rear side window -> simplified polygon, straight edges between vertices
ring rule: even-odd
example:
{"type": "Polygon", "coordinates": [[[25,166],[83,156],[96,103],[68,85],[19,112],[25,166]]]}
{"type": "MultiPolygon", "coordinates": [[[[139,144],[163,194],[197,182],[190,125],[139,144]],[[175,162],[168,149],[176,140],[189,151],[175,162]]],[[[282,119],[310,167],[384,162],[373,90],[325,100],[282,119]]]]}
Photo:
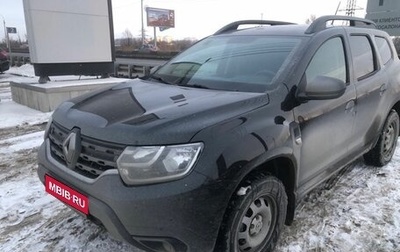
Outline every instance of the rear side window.
{"type": "Polygon", "coordinates": [[[318,50],[313,57],[306,71],[307,82],[311,82],[315,78],[318,76],[323,76],[335,78],[339,79],[346,83],[347,81],[347,76],[345,54],[343,47],[342,39],[340,37],[336,37],[329,40],[324,43],[318,50]]]}
{"type": "Polygon", "coordinates": [[[358,35],[356,36],[350,36],[350,42],[351,50],[353,61],[354,72],[357,79],[361,79],[367,76],[372,73],[376,70],[376,66],[371,44],[367,36],[358,35]]]}
{"type": "Polygon", "coordinates": [[[392,57],[392,52],[390,48],[390,46],[388,42],[385,38],[381,37],[375,37],[375,41],[380,55],[382,60],[382,63],[385,65],[391,61],[392,57]]]}

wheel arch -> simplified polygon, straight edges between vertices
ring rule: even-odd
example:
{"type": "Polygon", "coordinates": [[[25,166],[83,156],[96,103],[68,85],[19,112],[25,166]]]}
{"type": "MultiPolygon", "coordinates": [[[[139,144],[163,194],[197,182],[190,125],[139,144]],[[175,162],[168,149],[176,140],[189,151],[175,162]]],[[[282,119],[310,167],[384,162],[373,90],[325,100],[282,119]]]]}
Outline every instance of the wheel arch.
{"type": "Polygon", "coordinates": [[[293,221],[297,200],[296,188],[297,182],[297,167],[295,159],[289,155],[282,155],[278,156],[272,157],[260,164],[252,166],[255,167],[248,170],[248,171],[237,184],[237,185],[231,196],[229,202],[234,196],[234,195],[239,189],[250,181],[259,174],[271,175],[277,178],[281,181],[285,188],[286,193],[288,198],[287,213],[285,223],[286,225],[290,225],[293,221]]]}
{"type": "MultiPolygon", "coordinates": [[[[397,102],[397,103],[393,105],[392,109],[396,111],[399,116],[400,116],[400,101],[397,102]]],[[[390,109],[389,111],[391,111],[390,109]]]]}
{"type": "Polygon", "coordinates": [[[269,160],[262,164],[256,167],[250,172],[248,173],[242,181],[248,180],[252,177],[255,177],[256,175],[261,173],[273,176],[279,179],[283,183],[288,199],[287,212],[285,224],[289,225],[293,222],[296,204],[296,194],[295,190],[296,186],[296,168],[295,164],[291,158],[284,156],[280,156],[269,160]]]}
{"type": "MultiPolygon", "coordinates": [[[[287,198],[287,208],[285,220],[285,225],[291,225],[293,221],[297,201],[296,188],[296,181],[297,175],[296,162],[293,157],[289,156],[277,156],[279,157],[274,157],[268,160],[263,163],[256,166],[247,173],[238,183],[230,198],[229,202],[231,202],[241,188],[248,185],[252,181],[256,178],[260,178],[260,175],[273,176],[282,182],[286,192],[287,198]]],[[[225,226],[223,221],[219,231],[216,244],[218,245],[223,239],[223,230],[225,226]]],[[[224,216],[224,220],[226,219],[229,206],[225,211],[224,216]]]]}

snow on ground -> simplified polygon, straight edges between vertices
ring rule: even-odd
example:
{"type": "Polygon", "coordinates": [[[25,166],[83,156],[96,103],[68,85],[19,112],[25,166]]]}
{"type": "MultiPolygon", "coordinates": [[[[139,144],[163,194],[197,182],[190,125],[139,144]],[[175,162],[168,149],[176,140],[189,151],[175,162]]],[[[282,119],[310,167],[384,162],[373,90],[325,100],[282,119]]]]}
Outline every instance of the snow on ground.
{"type": "Polygon", "coordinates": [[[400,178],[400,149],[398,148],[391,163],[382,168],[370,167],[363,164],[361,160],[357,161],[347,168],[342,176],[332,186],[327,188],[321,187],[309,194],[307,198],[301,202],[297,210],[294,224],[283,231],[278,250],[283,251],[400,251],[400,190],[399,186],[400,178]]]}
{"type": "Polygon", "coordinates": [[[26,64],[19,67],[12,67],[7,71],[2,74],[0,74],[0,86],[8,83],[9,82],[14,81],[16,82],[29,80],[32,81],[37,81],[39,77],[35,77],[33,68],[30,64],[26,64]]]}
{"type": "MultiPolygon", "coordinates": [[[[131,251],[136,252],[141,251],[128,244],[114,240],[104,228],[97,226],[46,193],[36,174],[37,165],[36,160],[37,150],[42,141],[45,124],[51,113],[43,113],[12,102],[8,84],[3,82],[0,74],[0,243],[0,251],[131,251]]],[[[382,168],[365,166],[360,159],[342,171],[339,175],[313,191],[301,202],[297,209],[294,224],[284,228],[276,250],[282,252],[323,251],[400,251],[400,148],[398,148],[391,163],[382,168]]],[[[8,81],[19,78],[9,74],[8,81]]],[[[12,68],[11,72],[18,74],[19,69],[12,68]]],[[[21,72],[30,72],[26,66],[21,72]]]]}
{"type": "Polygon", "coordinates": [[[12,78],[15,78],[15,76],[20,77],[36,78],[34,74],[34,70],[33,68],[30,64],[26,64],[19,67],[12,67],[5,73],[8,74],[13,75],[12,78]]]}
{"type": "MultiPolygon", "coordinates": [[[[31,83],[38,84],[39,77],[35,76],[34,72],[34,68],[30,64],[26,64],[19,67],[13,67],[11,68],[3,74],[0,74],[0,86],[12,81],[15,82],[31,83]]],[[[97,79],[99,77],[97,76],[52,76],[50,79],[53,84],[57,82],[71,81],[80,80],[97,79]]]]}

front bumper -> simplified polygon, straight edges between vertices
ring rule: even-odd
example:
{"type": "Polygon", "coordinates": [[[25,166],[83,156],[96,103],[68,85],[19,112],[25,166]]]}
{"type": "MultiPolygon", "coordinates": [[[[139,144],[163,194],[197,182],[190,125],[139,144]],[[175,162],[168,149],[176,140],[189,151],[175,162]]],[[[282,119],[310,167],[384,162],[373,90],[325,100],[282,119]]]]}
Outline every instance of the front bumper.
{"type": "Polygon", "coordinates": [[[216,184],[211,183],[208,178],[194,171],[183,179],[167,183],[132,187],[125,186],[120,177],[117,170],[108,170],[95,179],[90,179],[76,173],[54,160],[51,155],[47,139],[40,148],[38,158],[39,162],[38,175],[43,184],[46,173],[68,186],[87,196],[89,200],[89,218],[102,223],[114,238],[126,241],[140,248],[150,251],[170,251],[205,252],[213,250],[226,206],[224,203],[229,196],[223,194],[224,190],[216,184]]]}

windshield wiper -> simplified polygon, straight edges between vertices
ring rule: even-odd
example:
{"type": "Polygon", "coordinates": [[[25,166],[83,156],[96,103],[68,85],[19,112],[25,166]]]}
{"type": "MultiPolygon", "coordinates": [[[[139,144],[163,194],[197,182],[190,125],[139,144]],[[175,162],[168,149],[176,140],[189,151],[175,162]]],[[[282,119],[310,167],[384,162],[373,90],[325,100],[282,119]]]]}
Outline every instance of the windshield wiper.
{"type": "Polygon", "coordinates": [[[161,83],[168,84],[172,84],[168,82],[164,79],[162,77],[156,76],[152,75],[154,76],[151,76],[148,78],[156,80],[161,83]]]}
{"type": "Polygon", "coordinates": [[[183,84],[185,85],[180,85],[178,86],[191,87],[205,89],[211,89],[208,87],[203,85],[195,84],[183,84]]]}
{"type": "Polygon", "coordinates": [[[197,84],[194,84],[190,85],[187,86],[191,86],[196,88],[207,89],[211,89],[209,87],[202,85],[197,84]]]}
{"type": "Polygon", "coordinates": [[[171,65],[184,64],[188,64],[201,66],[202,64],[197,62],[187,61],[178,61],[180,62],[175,62],[171,63],[171,65]]]}

